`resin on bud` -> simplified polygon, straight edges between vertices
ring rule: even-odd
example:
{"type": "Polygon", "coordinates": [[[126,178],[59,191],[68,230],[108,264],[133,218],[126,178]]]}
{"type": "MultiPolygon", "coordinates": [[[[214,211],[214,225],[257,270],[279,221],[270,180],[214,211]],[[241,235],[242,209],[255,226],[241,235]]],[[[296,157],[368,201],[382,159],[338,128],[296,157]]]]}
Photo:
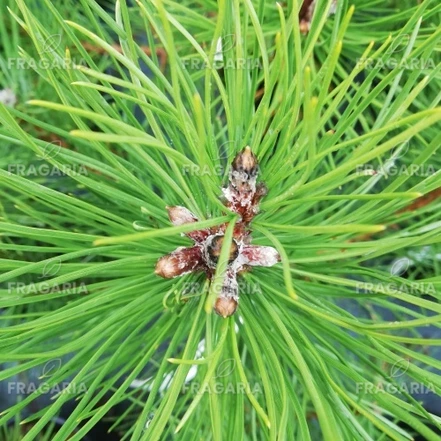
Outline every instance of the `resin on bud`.
{"type": "Polygon", "coordinates": [[[278,252],[275,248],[268,246],[256,246],[250,245],[243,247],[242,253],[244,264],[252,266],[260,266],[269,267],[274,265],[280,262],[280,256],[278,252]]]}

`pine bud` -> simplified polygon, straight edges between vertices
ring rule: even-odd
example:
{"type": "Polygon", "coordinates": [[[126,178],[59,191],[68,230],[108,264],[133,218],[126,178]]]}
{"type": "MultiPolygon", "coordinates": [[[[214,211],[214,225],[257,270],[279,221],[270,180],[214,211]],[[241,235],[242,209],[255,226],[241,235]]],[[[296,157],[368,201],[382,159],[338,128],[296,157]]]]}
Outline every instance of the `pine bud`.
{"type": "Polygon", "coordinates": [[[226,318],[234,314],[237,308],[238,304],[236,300],[232,298],[227,298],[221,297],[216,300],[215,304],[214,309],[216,313],[224,318],[226,318]]]}
{"type": "Polygon", "coordinates": [[[269,246],[265,246],[245,245],[242,250],[242,254],[245,265],[256,266],[260,266],[269,267],[274,265],[280,262],[280,256],[276,249],[269,246]]]}
{"type": "Polygon", "coordinates": [[[236,311],[238,304],[238,300],[239,296],[238,291],[238,285],[236,277],[236,273],[231,269],[226,272],[224,281],[219,295],[215,303],[214,308],[216,313],[224,318],[231,316],[236,311]]]}
{"type": "Polygon", "coordinates": [[[167,206],[166,208],[168,212],[169,218],[173,225],[180,226],[186,224],[193,223],[198,221],[197,217],[186,208],[181,206],[170,206],[172,207],[167,206]]]}
{"type": "Polygon", "coordinates": [[[189,248],[181,247],[173,252],[160,258],[156,265],[155,273],[164,278],[173,278],[197,270],[203,263],[201,250],[199,246],[189,248]]]}
{"type": "MultiPolygon", "coordinates": [[[[194,223],[198,221],[198,218],[191,212],[187,208],[180,206],[167,206],[166,208],[168,212],[169,218],[174,226],[179,226],[194,223]]],[[[203,242],[207,238],[209,234],[209,230],[197,230],[185,233],[186,236],[197,242],[203,242]]]]}
{"type": "Polygon", "coordinates": [[[234,158],[230,175],[230,180],[231,184],[236,191],[243,194],[254,193],[256,189],[256,179],[258,171],[258,163],[257,158],[251,150],[249,146],[247,146],[234,158]]]}

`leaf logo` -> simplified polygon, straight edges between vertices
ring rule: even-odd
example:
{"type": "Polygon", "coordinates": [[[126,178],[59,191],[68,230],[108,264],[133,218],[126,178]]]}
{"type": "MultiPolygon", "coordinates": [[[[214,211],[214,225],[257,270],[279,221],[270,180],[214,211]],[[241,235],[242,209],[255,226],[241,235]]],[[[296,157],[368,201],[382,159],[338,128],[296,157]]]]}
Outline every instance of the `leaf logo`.
{"type": "Polygon", "coordinates": [[[392,54],[401,52],[405,50],[405,49],[408,45],[410,41],[411,35],[409,34],[405,34],[401,35],[398,35],[392,42],[389,48],[386,53],[387,54],[392,54]]]}
{"type": "Polygon", "coordinates": [[[38,155],[40,159],[45,160],[52,159],[56,157],[60,151],[62,147],[60,141],[53,141],[55,142],[47,143],[42,149],[42,154],[38,155]]]}
{"type": "Polygon", "coordinates": [[[226,359],[224,360],[218,364],[214,378],[218,378],[227,377],[231,375],[234,371],[236,366],[236,361],[233,359],[226,359]]]}
{"type": "Polygon", "coordinates": [[[410,144],[410,140],[406,140],[401,146],[396,149],[396,151],[392,152],[391,155],[390,159],[392,160],[396,160],[401,158],[405,156],[409,150],[410,144]]]}
{"type": "Polygon", "coordinates": [[[404,258],[398,259],[394,261],[390,270],[390,274],[393,276],[401,276],[407,272],[412,262],[409,258],[405,257],[404,258]]]}
{"type": "Polygon", "coordinates": [[[227,34],[222,37],[221,38],[221,45],[222,45],[221,49],[222,53],[224,53],[234,48],[234,47],[236,43],[236,35],[234,34],[227,34]]]}
{"type": "Polygon", "coordinates": [[[40,40],[42,44],[42,48],[40,52],[40,54],[49,53],[51,53],[55,51],[61,44],[61,34],[53,34],[45,38],[40,36],[40,40]]]}
{"type": "Polygon", "coordinates": [[[390,376],[393,378],[398,378],[402,376],[407,372],[410,365],[410,364],[409,360],[404,359],[400,359],[402,360],[399,360],[391,366],[390,372],[390,376]]]}
{"type": "Polygon", "coordinates": [[[221,37],[219,37],[216,43],[216,51],[214,55],[214,61],[222,62],[223,60],[223,54],[228,51],[232,49],[235,45],[236,40],[235,38],[235,34],[228,34],[221,37]]]}
{"type": "Polygon", "coordinates": [[[235,154],[234,150],[235,141],[230,140],[221,144],[218,149],[219,155],[219,160],[223,162],[224,161],[230,162],[232,161],[235,154]]]}
{"type": "Polygon", "coordinates": [[[56,259],[48,262],[44,266],[41,278],[50,277],[55,276],[59,271],[61,267],[61,261],[60,259],[56,259]]]}
{"type": "Polygon", "coordinates": [[[38,378],[42,379],[45,378],[49,378],[53,376],[59,370],[61,366],[61,359],[55,359],[47,362],[43,367],[41,376],[38,378]]]}

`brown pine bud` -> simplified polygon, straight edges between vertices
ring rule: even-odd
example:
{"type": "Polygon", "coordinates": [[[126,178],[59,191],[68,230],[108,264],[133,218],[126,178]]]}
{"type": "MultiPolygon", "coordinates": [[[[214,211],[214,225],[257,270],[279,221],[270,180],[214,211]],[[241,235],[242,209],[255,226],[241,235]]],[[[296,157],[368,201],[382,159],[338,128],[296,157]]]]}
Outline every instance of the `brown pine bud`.
{"type": "Polygon", "coordinates": [[[258,163],[257,158],[251,150],[249,146],[247,146],[234,158],[230,175],[230,182],[234,189],[240,193],[245,194],[254,192],[256,187],[256,179],[258,171],[258,163]]]}
{"type": "MultiPolygon", "coordinates": [[[[216,267],[220,255],[224,240],[224,235],[219,234],[211,237],[211,239],[207,240],[206,249],[207,262],[213,267],[216,267]]],[[[233,262],[237,258],[239,254],[239,247],[236,241],[233,239],[230,247],[228,261],[229,264],[233,262]]]]}
{"type": "Polygon", "coordinates": [[[156,265],[155,273],[164,278],[172,278],[183,275],[196,270],[203,265],[201,248],[198,246],[189,248],[181,247],[173,252],[160,258],[156,265]]]}
{"type": "MultiPolygon", "coordinates": [[[[179,226],[194,223],[198,221],[198,218],[190,211],[186,208],[181,206],[167,206],[166,208],[168,212],[169,218],[174,226],[179,226]]],[[[185,233],[186,236],[197,242],[202,242],[207,238],[209,234],[209,230],[198,230],[185,233]]]]}
{"type": "Polygon", "coordinates": [[[186,208],[181,206],[170,206],[172,207],[167,206],[166,208],[168,212],[169,218],[173,225],[180,226],[186,224],[193,223],[198,221],[197,217],[186,208]]]}
{"type": "Polygon", "coordinates": [[[238,304],[236,300],[232,298],[227,298],[221,297],[216,300],[214,308],[215,312],[219,315],[224,318],[226,318],[234,314],[237,308],[238,304]]]}
{"type": "Polygon", "coordinates": [[[240,172],[244,172],[252,176],[253,176],[257,173],[257,169],[258,163],[257,158],[248,145],[242,151],[237,154],[232,163],[233,170],[240,172]]]}
{"type": "Polygon", "coordinates": [[[216,313],[224,318],[231,316],[237,310],[239,296],[238,291],[238,285],[236,277],[236,272],[230,268],[226,273],[225,278],[218,297],[215,303],[214,308],[216,313]]]}
{"type": "MultiPolygon", "coordinates": [[[[300,25],[300,29],[301,33],[306,34],[309,32],[312,19],[316,6],[317,0],[304,0],[301,8],[299,14],[300,25]]],[[[333,0],[329,11],[328,16],[335,14],[337,6],[337,0],[333,0]]]]}

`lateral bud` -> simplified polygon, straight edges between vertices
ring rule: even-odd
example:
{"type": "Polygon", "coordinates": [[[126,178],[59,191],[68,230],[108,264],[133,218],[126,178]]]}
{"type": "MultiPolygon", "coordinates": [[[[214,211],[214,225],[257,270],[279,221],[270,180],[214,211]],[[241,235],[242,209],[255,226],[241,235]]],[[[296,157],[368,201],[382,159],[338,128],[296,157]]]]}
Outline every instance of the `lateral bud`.
{"type": "Polygon", "coordinates": [[[198,221],[197,217],[186,208],[181,206],[167,206],[166,208],[168,212],[169,218],[173,225],[180,226],[186,224],[193,223],[198,221]]]}
{"type": "MultiPolygon", "coordinates": [[[[180,206],[167,206],[168,215],[170,220],[174,226],[179,226],[194,223],[199,220],[191,211],[184,207],[180,206]]],[[[195,241],[199,243],[203,242],[209,235],[209,231],[205,229],[192,231],[185,233],[186,236],[195,241]]]]}
{"type": "Polygon", "coordinates": [[[174,278],[197,270],[202,260],[201,251],[200,247],[196,246],[191,248],[181,247],[171,253],[160,258],[156,264],[155,273],[161,277],[166,278],[174,278]]]}

